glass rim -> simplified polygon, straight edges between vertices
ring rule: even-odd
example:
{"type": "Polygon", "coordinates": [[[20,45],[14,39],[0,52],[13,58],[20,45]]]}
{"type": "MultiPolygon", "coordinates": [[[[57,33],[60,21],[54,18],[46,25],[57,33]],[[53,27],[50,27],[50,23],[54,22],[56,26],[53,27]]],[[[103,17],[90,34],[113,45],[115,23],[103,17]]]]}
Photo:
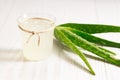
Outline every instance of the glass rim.
{"type": "Polygon", "coordinates": [[[51,30],[55,28],[54,23],[55,25],[55,17],[50,14],[46,13],[28,13],[24,14],[18,17],[17,19],[17,23],[19,27],[20,29],[20,27],[25,30],[30,32],[34,32],[38,33],[45,32],[51,30]],[[22,22],[26,20],[26,19],[30,19],[28,18],[42,18],[48,20],[50,20],[52,25],[54,25],[50,27],[40,31],[39,32],[30,30],[24,29],[24,26],[22,26],[22,22]]]}

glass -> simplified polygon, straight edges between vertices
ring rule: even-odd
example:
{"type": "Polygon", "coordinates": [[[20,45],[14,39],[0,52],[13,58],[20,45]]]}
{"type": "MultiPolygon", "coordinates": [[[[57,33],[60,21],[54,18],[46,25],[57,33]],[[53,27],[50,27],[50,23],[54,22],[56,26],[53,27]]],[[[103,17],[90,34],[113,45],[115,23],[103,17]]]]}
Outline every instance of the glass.
{"type": "Polygon", "coordinates": [[[26,60],[30,60],[35,61],[44,59],[50,56],[51,52],[52,54],[53,38],[54,24],[55,18],[52,16],[51,15],[38,13],[39,14],[26,14],[22,16],[21,15],[18,19],[18,27],[20,28],[23,40],[22,39],[23,43],[22,41],[23,45],[23,54],[26,60]]]}

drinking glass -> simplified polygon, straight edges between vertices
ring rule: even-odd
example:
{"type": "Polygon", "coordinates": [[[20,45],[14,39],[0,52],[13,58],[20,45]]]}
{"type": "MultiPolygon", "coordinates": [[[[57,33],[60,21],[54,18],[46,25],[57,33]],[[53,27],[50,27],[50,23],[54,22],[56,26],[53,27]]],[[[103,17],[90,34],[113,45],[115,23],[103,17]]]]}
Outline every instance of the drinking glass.
{"type": "Polygon", "coordinates": [[[43,13],[42,14],[40,13],[32,13],[30,14],[26,14],[19,17],[17,22],[18,24],[19,29],[20,27],[22,37],[22,41],[23,47],[22,51],[25,59],[28,60],[36,61],[41,60],[48,58],[51,54],[52,52],[53,40],[53,36],[54,26],[55,18],[51,15],[43,13]]]}

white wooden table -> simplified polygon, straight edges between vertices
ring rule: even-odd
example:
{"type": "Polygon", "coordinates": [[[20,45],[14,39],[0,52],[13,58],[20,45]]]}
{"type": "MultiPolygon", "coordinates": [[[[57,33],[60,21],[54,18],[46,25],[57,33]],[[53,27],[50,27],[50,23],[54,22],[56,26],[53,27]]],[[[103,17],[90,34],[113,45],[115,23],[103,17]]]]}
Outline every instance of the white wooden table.
{"type": "MultiPolygon", "coordinates": [[[[23,60],[23,56],[21,53],[21,42],[19,30],[17,26],[16,20],[18,16],[25,13],[34,12],[42,12],[49,13],[53,14],[56,18],[56,25],[62,23],[70,22],[87,23],[97,23],[106,24],[119,25],[120,27],[120,0],[0,0],[0,80],[120,80],[120,75],[119,77],[120,71],[120,67],[117,67],[113,65],[109,64],[91,57],[89,58],[88,59],[94,70],[96,74],[95,76],[91,75],[88,71],[87,68],[80,58],[76,55],[75,55],[70,52],[66,51],[66,48],[65,48],[55,40],[54,41],[54,46],[53,55],[48,59],[44,61],[36,62],[24,62],[23,60]]],[[[120,42],[120,34],[111,34],[107,35],[103,34],[105,35],[96,35],[103,38],[112,40],[113,41],[120,42]]],[[[120,49],[112,48],[107,48],[109,49],[116,52],[116,53],[120,54],[120,49]]]]}

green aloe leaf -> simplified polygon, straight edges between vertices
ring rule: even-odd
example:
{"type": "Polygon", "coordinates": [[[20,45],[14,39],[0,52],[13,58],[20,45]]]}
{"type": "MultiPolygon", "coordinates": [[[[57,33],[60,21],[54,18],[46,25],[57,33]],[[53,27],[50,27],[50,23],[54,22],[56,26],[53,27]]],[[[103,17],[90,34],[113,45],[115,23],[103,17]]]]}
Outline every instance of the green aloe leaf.
{"type": "Polygon", "coordinates": [[[64,27],[68,27],[72,28],[85,32],[92,34],[99,33],[113,32],[120,32],[120,26],[104,25],[98,24],[85,24],[71,23],[65,23],[67,24],[62,24],[58,26],[64,27]]]}
{"type": "Polygon", "coordinates": [[[95,74],[91,66],[84,55],[78,48],[71,40],[72,39],[68,39],[68,37],[63,33],[65,32],[61,31],[61,28],[57,27],[56,27],[54,31],[55,37],[59,40],[63,42],[65,45],[66,43],[66,46],[70,48],[74,53],[78,54],[85,63],[89,69],[92,74],[95,75],[95,74]]]}
{"type": "Polygon", "coordinates": [[[87,33],[76,29],[71,28],[67,28],[68,30],[83,38],[86,39],[86,40],[99,45],[113,47],[120,48],[120,43],[114,42],[100,38],[87,33]]]}
{"type": "Polygon", "coordinates": [[[120,32],[120,27],[118,26],[105,25],[95,24],[85,24],[69,23],[65,23],[67,24],[62,24],[56,27],[54,31],[55,37],[63,43],[68,47],[75,53],[78,54],[85,63],[89,69],[92,74],[95,74],[93,70],[90,65],[85,56],[78,48],[79,47],[83,48],[83,49],[93,53],[98,56],[102,58],[108,62],[115,65],[120,66],[120,59],[117,58],[115,53],[111,51],[105,49],[101,47],[100,46],[100,45],[105,46],[120,48],[120,43],[115,42],[107,40],[91,35],[92,34],[99,33],[116,32],[120,32]]]}
{"type": "Polygon", "coordinates": [[[72,41],[72,42],[78,46],[83,48],[84,49],[89,51],[99,56],[100,57],[101,57],[107,61],[118,66],[120,66],[120,60],[113,58],[113,55],[110,55],[112,54],[107,51],[104,50],[106,49],[100,49],[102,48],[98,46],[93,43],[92,43],[81,37],[70,31],[66,28],[62,27],[58,27],[60,28],[63,33],[64,31],[64,33],[67,37],[68,39],[72,41]]]}
{"type": "Polygon", "coordinates": [[[84,24],[70,23],[65,23],[67,24],[63,24],[56,27],[60,27],[71,28],[70,30],[83,38],[89,41],[99,45],[113,47],[120,48],[120,43],[115,42],[107,40],[97,37],[94,36],[90,34],[93,33],[91,34],[96,33],[100,33],[115,32],[120,32],[120,27],[116,26],[105,25],[95,24],[84,24]]]}

